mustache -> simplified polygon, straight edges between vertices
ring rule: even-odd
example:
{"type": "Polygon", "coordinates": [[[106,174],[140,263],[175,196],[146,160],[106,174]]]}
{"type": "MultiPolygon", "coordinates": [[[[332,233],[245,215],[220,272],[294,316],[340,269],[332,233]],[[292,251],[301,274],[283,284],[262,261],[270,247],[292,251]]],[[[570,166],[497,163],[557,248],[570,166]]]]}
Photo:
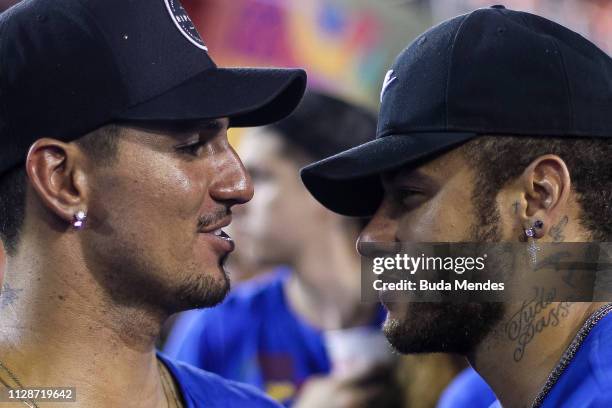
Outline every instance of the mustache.
{"type": "Polygon", "coordinates": [[[219,222],[228,217],[232,214],[231,210],[228,208],[224,208],[216,211],[212,213],[203,215],[198,218],[198,231],[206,228],[219,222]]]}

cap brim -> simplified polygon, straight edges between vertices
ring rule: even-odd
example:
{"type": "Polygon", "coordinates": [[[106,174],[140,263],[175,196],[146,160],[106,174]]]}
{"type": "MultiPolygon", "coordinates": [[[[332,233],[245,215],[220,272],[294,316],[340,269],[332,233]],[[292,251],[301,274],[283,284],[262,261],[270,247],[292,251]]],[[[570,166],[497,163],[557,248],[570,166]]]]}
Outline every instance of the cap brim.
{"type": "Polygon", "coordinates": [[[217,68],[204,71],[175,87],[145,102],[138,104],[119,114],[115,119],[139,121],[185,121],[230,117],[230,127],[260,126],[278,121],[291,113],[302,99],[306,86],[306,74],[304,70],[296,69],[249,68],[217,68]]]}
{"type": "Polygon", "coordinates": [[[446,132],[444,133],[418,133],[403,135],[390,135],[374,140],[307,166],[301,169],[301,178],[309,192],[324,206],[332,211],[343,215],[365,217],[373,215],[382,200],[383,190],[379,174],[414,163],[448,150],[476,137],[476,133],[460,133],[446,132]]]}

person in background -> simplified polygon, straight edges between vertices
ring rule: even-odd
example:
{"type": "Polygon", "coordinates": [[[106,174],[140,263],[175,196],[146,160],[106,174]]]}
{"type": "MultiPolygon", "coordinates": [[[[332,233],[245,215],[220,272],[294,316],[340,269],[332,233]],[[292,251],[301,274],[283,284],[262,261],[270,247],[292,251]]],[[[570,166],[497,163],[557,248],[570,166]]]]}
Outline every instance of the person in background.
{"type": "Polygon", "coordinates": [[[379,331],[384,315],[379,305],[361,303],[360,282],[360,261],[353,244],[363,222],[358,219],[349,220],[325,211],[305,190],[298,177],[299,168],[314,159],[321,158],[371,139],[376,131],[375,117],[371,113],[324,94],[309,92],[295,114],[276,124],[243,135],[239,149],[257,192],[250,206],[235,214],[234,232],[243,246],[243,255],[261,267],[277,267],[268,278],[245,283],[235,289],[226,302],[214,310],[189,312],[176,324],[164,349],[169,355],[229,378],[253,384],[289,406],[338,406],[333,400],[343,400],[343,406],[367,406],[372,400],[387,401],[387,406],[397,406],[399,392],[388,392],[394,386],[392,366],[395,360],[379,331]],[[336,367],[329,349],[333,344],[336,355],[347,351],[351,346],[371,348],[370,361],[348,368],[345,360],[336,367]]]}

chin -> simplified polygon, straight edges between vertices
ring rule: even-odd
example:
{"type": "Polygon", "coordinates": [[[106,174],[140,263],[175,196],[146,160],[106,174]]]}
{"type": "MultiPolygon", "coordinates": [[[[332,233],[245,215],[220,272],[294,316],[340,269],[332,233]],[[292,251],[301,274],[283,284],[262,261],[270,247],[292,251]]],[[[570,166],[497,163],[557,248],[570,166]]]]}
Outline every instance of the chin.
{"type": "Polygon", "coordinates": [[[503,303],[466,303],[462,304],[448,303],[411,303],[403,307],[396,307],[387,317],[383,330],[390,344],[399,352],[404,354],[441,352],[467,355],[473,352],[480,343],[502,320],[504,309],[503,303]],[[403,309],[401,315],[398,309],[403,309]]]}
{"type": "Polygon", "coordinates": [[[208,268],[205,273],[199,272],[183,280],[182,284],[174,289],[174,295],[169,303],[172,309],[172,313],[193,309],[212,307],[222,302],[230,291],[231,286],[229,278],[223,265],[219,264],[208,268]]]}

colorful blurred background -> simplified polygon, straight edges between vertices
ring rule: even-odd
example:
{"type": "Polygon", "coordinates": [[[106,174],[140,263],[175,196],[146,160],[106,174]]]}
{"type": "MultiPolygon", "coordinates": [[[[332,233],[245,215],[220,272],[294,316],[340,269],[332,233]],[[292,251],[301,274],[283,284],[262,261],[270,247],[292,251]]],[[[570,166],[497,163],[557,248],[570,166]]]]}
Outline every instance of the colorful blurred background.
{"type": "MultiPolygon", "coordinates": [[[[221,65],[282,66],[299,66],[307,68],[311,86],[346,98],[352,101],[374,107],[378,104],[378,96],[385,72],[397,53],[422,31],[434,24],[456,15],[495,4],[490,0],[236,0],[185,0],[185,5],[194,17],[195,22],[216,61],[221,65]]],[[[568,26],[596,43],[608,53],[612,53],[612,0],[508,0],[502,3],[509,8],[533,12],[568,26]]]]}
{"type": "MultiPolygon", "coordinates": [[[[380,87],[387,69],[396,54],[418,34],[430,26],[452,16],[495,4],[492,0],[222,0],[183,0],[184,4],[191,15],[213,57],[219,65],[234,66],[305,66],[309,73],[311,86],[373,108],[377,106],[380,87]]],[[[612,53],[612,0],[507,0],[502,3],[509,8],[537,13],[567,26],[593,41],[608,53],[612,53]]],[[[0,0],[0,11],[18,1],[12,0],[0,0]]]]}

